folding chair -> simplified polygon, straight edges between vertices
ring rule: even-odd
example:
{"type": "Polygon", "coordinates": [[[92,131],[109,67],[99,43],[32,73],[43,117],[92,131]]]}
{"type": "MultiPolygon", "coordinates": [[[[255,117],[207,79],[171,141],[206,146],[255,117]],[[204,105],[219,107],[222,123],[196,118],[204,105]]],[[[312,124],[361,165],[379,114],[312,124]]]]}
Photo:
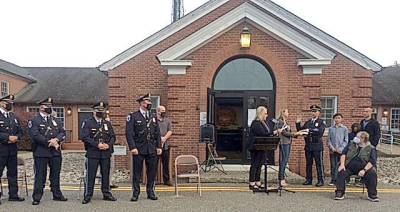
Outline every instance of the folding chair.
{"type": "Polygon", "coordinates": [[[25,159],[18,157],[17,160],[17,166],[22,166],[22,176],[18,174],[18,178],[17,181],[23,182],[23,186],[25,187],[26,196],[29,196],[28,188],[27,175],[26,167],[26,163],[25,159]]]}
{"type": "MultiPolygon", "coordinates": [[[[81,176],[79,177],[80,181],[79,185],[78,200],[80,200],[80,197],[82,189],[82,184],[84,184],[85,186],[85,184],[84,180],[86,179],[87,169],[87,160],[86,158],[84,168],[81,173],[81,176]]],[[[95,180],[95,182],[100,179],[101,181],[101,175],[96,175],[95,180]]]]}
{"type": "Polygon", "coordinates": [[[208,172],[214,169],[215,168],[225,174],[227,174],[224,169],[223,166],[222,161],[226,160],[226,157],[219,157],[215,147],[212,143],[208,143],[207,146],[208,155],[207,160],[203,163],[204,165],[203,170],[204,172],[208,172]]]}
{"type": "Polygon", "coordinates": [[[178,178],[197,178],[198,180],[197,187],[197,191],[200,197],[201,195],[201,184],[200,169],[200,165],[198,160],[196,156],[190,155],[179,155],[175,160],[175,192],[177,197],[178,195],[178,178]],[[178,167],[180,167],[181,166],[196,166],[196,173],[186,173],[178,174],[178,167]]]}
{"type": "MultiPolygon", "coordinates": [[[[22,176],[18,173],[17,183],[18,182],[22,182],[24,187],[25,187],[26,196],[29,196],[27,177],[26,164],[25,159],[18,157],[17,158],[17,167],[22,166],[22,176]]],[[[0,197],[4,194],[3,191],[2,179],[0,179],[0,197]]],[[[3,179],[4,179],[8,180],[7,179],[6,175],[3,179]]]]}

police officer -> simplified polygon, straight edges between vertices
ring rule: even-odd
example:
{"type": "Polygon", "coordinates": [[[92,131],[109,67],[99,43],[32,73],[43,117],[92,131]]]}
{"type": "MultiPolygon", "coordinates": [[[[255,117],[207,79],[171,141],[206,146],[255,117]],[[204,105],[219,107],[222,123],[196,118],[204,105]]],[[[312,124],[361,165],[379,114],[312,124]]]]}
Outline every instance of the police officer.
{"type": "Polygon", "coordinates": [[[137,201],[140,193],[140,177],[142,173],[143,161],[146,161],[147,181],[146,189],[147,193],[147,198],[153,200],[157,200],[155,193],[155,179],[156,175],[158,158],[157,155],[161,155],[162,151],[161,146],[161,140],[160,131],[156,116],[150,113],[152,104],[151,101],[150,94],[147,94],[137,99],[140,105],[139,110],[128,115],[126,126],[126,138],[131,152],[133,156],[133,177],[132,181],[133,187],[133,192],[131,201],[137,201]]]}
{"type": "Polygon", "coordinates": [[[32,197],[33,199],[32,205],[38,205],[42,197],[47,175],[47,165],[49,165],[50,171],[50,187],[53,194],[53,201],[67,201],[67,198],[64,197],[60,189],[60,175],[62,159],[61,148],[61,144],[65,138],[65,131],[61,123],[51,116],[53,102],[52,98],[46,98],[38,103],[40,106],[40,111],[33,119],[28,122],[29,133],[31,141],[34,160],[34,173],[35,171],[34,189],[32,197]]]}
{"type": "Polygon", "coordinates": [[[90,202],[93,195],[95,180],[98,166],[100,165],[101,179],[101,190],[103,194],[103,200],[110,201],[115,201],[117,200],[110,191],[110,183],[109,179],[110,175],[110,159],[113,152],[113,146],[116,139],[111,123],[105,119],[106,115],[106,104],[103,102],[99,102],[93,106],[94,111],[93,116],[82,123],[82,130],[81,139],[84,143],[86,152],[86,177],[84,197],[82,204],[86,204],[90,202]]]}
{"type": "Polygon", "coordinates": [[[312,168],[313,160],[315,161],[317,170],[318,181],[315,186],[319,187],[324,185],[324,177],[323,154],[323,143],[322,139],[325,129],[326,125],[324,121],[319,118],[321,109],[318,105],[311,105],[310,109],[312,113],[312,118],[305,122],[303,126],[301,126],[301,119],[298,118],[296,122],[296,127],[298,131],[303,130],[309,131],[305,138],[305,145],[306,167],[306,180],[302,185],[312,185],[312,168]]]}
{"type": "MultiPolygon", "coordinates": [[[[23,131],[21,127],[20,122],[16,116],[11,112],[13,104],[14,97],[13,95],[9,95],[0,99],[0,164],[0,178],[2,177],[3,171],[6,166],[7,168],[7,174],[9,193],[9,201],[24,201],[24,199],[18,196],[17,169],[17,141],[21,139],[23,135],[23,131]]],[[[1,199],[1,192],[0,197],[1,199]]]]}

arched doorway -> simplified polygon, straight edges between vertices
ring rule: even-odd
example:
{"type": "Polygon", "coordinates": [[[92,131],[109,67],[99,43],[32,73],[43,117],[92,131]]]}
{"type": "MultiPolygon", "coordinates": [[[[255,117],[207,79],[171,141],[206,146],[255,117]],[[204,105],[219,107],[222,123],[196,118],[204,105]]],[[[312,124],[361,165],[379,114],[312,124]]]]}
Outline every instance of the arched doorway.
{"type": "Polygon", "coordinates": [[[228,163],[245,163],[249,160],[249,155],[245,148],[246,144],[248,129],[255,116],[255,111],[257,107],[263,105],[268,107],[269,117],[275,117],[275,80],[271,68],[264,62],[258,58],[250,56],[241,56],[228,59],[220,66],[215,75],[213,81],[212,88],[208,90],[208,122],[215,125],[216,135],[216,147],[220,156],[225,156],[228,163]]]}

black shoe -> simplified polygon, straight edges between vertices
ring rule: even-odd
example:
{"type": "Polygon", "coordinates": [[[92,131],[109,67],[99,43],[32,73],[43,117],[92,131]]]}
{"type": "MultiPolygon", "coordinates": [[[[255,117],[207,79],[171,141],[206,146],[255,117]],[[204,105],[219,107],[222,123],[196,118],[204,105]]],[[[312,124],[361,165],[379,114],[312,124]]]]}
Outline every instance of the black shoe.
{"type": "Polygon", "coordinates": [[[173,186],[173,185],[170,181],[166,181],[165,183],[164,181],[164,185],[169,186],[173,186]]]}
{"type": "Polygon", "coordinates": [[[92,200],[90,199],[86,199],[86,198],[82,200],[82,204],[87,204],[92,200]]]}
{"type": "Polygon", "coordinates": [[[155,195],[151,195],[147,197],[147,199],[154,200],[158,200],[158,199],[155,195]]]}
{"type": "Polygon", "coordinates": [[[40,203],[40,201],[35,201],[35,199],[32,203],[32,205],[39,205],[40,203]]]}
{"type": "Polygon", "coordinates": [[[324,182],[320,181],[316,184],[315,185],[316,187],[320,187],[324,186],[324,182]]]}
{"type": "Polygon", "coordinates": [[[336,191],[335,193],[335,197],[334,200],[343,200],[345,198],[345,194],[344,193],[340,191],[336,191]]]}
{"type": "Polygon", "coordinates": [[[368,196],[368,200],[372,202],[379,202],[380,201],[378,197],[376,196],[368,196]]]}
{"type": "Polygon", "coordinates": [[[301,185],[312,185],[312,181],[306,181],[301,185]]]}
{"type": "Polygon", "coordinates": [[[109,186],[111,187],[109,188],[113,189],[118,188],[118,186],[113,184],[109,186]]]}
{"type": "Polygon", "coordinates": [[[18,197],[13,197],[8,199],[8,201],[10,201],[21,202],[25,200],[24,198],[17,196],[18,197]]]}
{"type": "Polygon", "coordinates": [[[129,200],[132,202],[134,202],[138,201],[138,197],[136,196],[131,196],[133,197],[129,200]]]}
{"type": "Polygon", "coordinates": [[[54,196],[53,199],[55,201],[67,201],[68,199],[63,196],[62,196],[55,198],[54,196]]]}
{"type": "Polygon", "coordinates": [[[105,196],[104,195],[103,200],[108,201],[117,201],[117,200],[114,196],[110,195],[112,196],[105,196]]]}

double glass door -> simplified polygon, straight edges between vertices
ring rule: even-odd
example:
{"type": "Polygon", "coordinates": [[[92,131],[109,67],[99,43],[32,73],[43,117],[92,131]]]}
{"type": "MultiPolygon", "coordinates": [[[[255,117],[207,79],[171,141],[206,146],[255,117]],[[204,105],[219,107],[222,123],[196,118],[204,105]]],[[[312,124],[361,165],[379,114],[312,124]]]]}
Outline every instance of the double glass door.
{"type": "Polygon", "coordinates": [[[275,117],[275,97],[273,91],[214,91],[209,89],[208,106],[208,123],[215,125],[216,148],[219,155],[227,158],[227,163],[237,163],[239,164],[248,163],[249,159],[249,154],[246,148],[248,139],[248,134],[251,123],[255,118],[257,106],[266,106],[268,109],[269,117],[275,117]]]}

